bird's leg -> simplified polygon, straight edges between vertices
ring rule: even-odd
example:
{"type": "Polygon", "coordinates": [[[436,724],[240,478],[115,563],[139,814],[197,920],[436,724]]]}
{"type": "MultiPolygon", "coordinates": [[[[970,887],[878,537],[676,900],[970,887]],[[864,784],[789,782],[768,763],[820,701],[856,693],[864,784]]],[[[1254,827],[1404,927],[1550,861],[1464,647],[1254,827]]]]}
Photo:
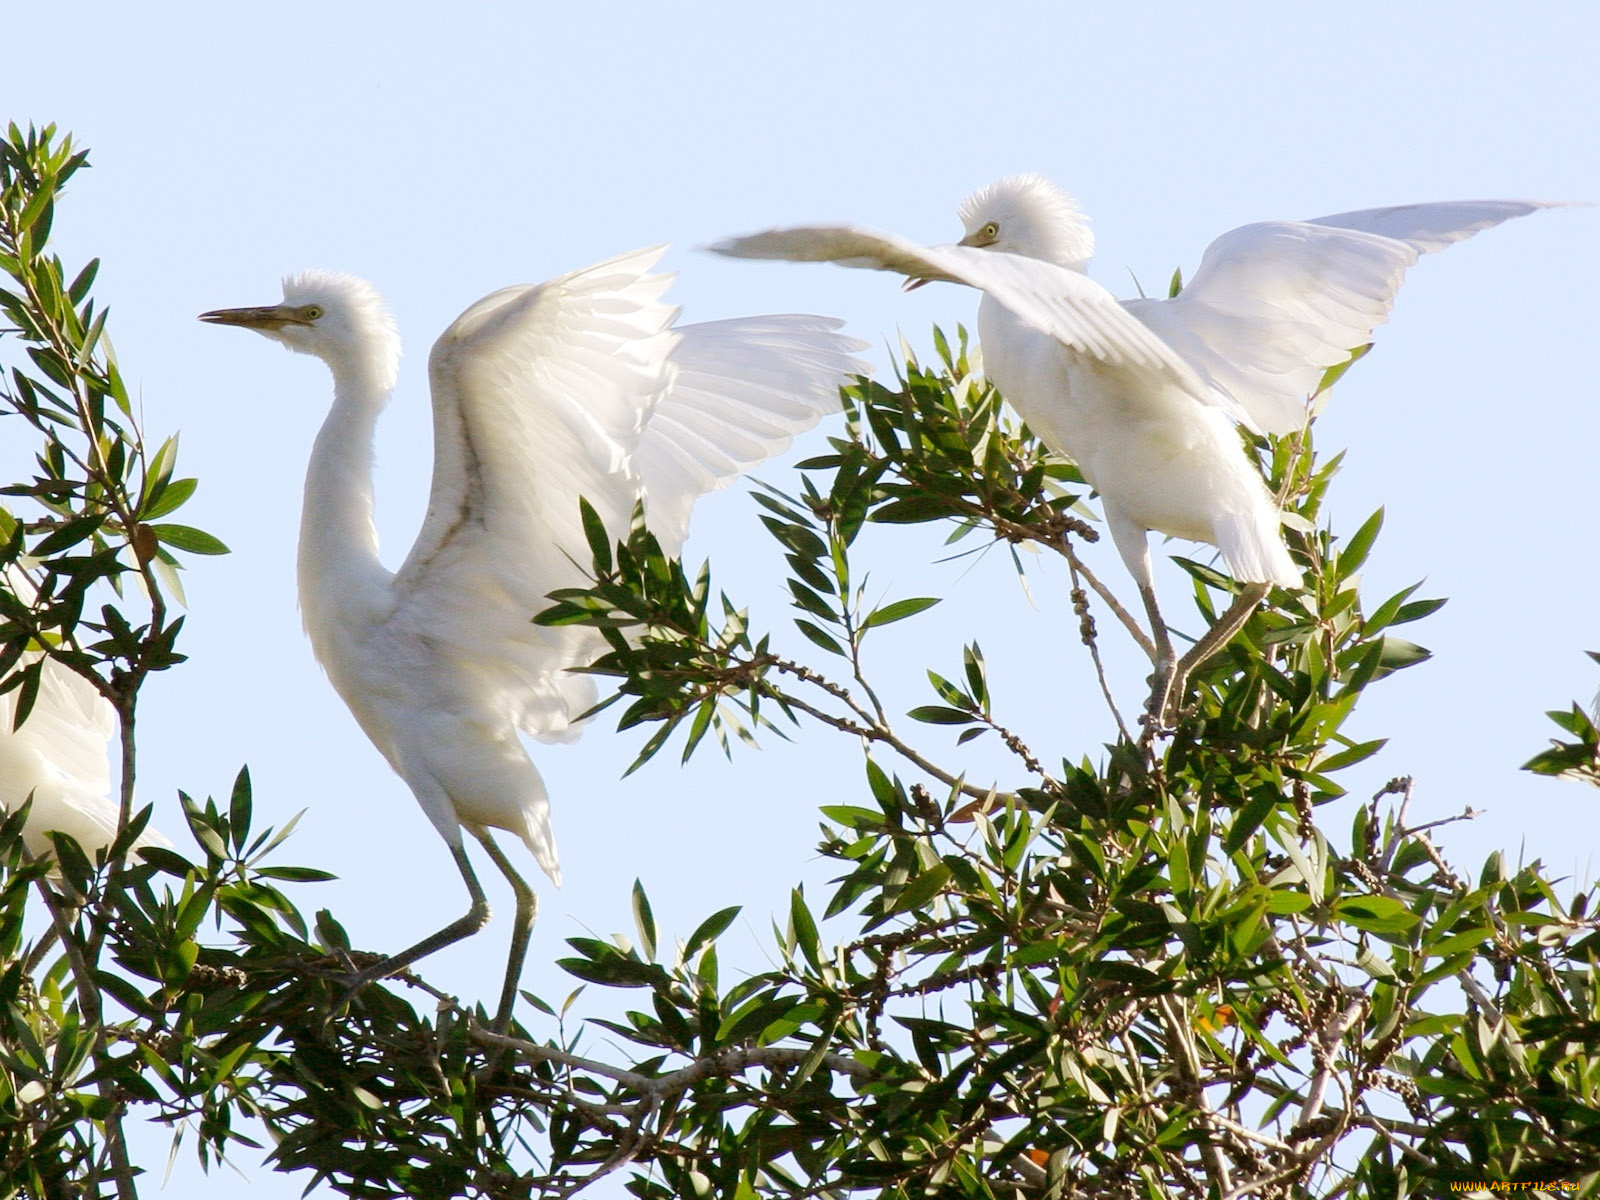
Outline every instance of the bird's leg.
{"type": "Polygon", "coordinates": [[[512,886],[516,901],[513,934],[499,1006],[493,1026],[494,1033],[504,1034],[509,1024],[532,930],[537,916],[537,897],[533,889],[517,872],[486,830],[473,830],[476,836],[492,860],[512,886]]]}
{"type": "Polygon", "coordinates": [[[1151,682],[1152,686],[1141,743],[1148,745],[1163,724],[1174,682],[1177,666],[1175,653],[1168,630],[1159,609],[1153,585],[1141,582],[1138,587],[1151,625],[1151,636],[1155,649],[1151,682]]]}
{"type": "Polygon", "coordinates": [[[1174,676],[1176,657],[1167,627],[1159,608],[1154,588],[1152,565],[1148,549],[1146,528],[1109,499],[1103,497],[1105,517],[1114,542],[1137,586],[1150,623],[1150,636],[1153,649],[1153,673],[1150,679],[1151,689],[1140,745],[1148,747],[1162,727],[1174,676]]]}
{"type": "Polygon", "coordinates": [[[463,917],[406,949],[364,969],[352,976],[345,994],[340,1001],[341,1007],[369,983],[396,973],[418,960],[444,947],[480,931],[490,920],[490,907],[484,892],[471,866],[463,845],[450,846],[452,856],[467,886],[471,899],[471,907],[463,917]]]}
{"type": "MultiPolygon", "coordinates": [[[[537,913],[537,896],[496,844],[486,829],[474,829],[473,833],[513,888],[516,904],[513,933],[499,1005],[492,1027],[495,1034],[504,1035],[510,1024],[521,974],[537,913]]],[[[478,1077],[487,1080],[495,1074],[504,1047],[497,1045],[490,1051],[478,1077]]]]}
{"type": "Polygon", "coordinates": [[[1167,699],[1175,709],[1180,704],[1187,677],[1233,638],[1248,620],[1270,589],[1270,583],[1250,583],[1244,585],[1230,606],[1176,664],[1167,699]]]}

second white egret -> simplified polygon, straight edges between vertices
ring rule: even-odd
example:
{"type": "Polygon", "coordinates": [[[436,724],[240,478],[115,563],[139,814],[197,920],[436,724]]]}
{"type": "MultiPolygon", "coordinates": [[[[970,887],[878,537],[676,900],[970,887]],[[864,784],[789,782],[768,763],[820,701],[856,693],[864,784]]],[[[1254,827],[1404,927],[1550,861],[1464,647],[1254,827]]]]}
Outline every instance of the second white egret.
{"type": "Polygon", "coordinates": [[[1213,241],[1190,282],[1173,299],[1119,301],[1085,274],[1095,242],[1073,198],[1040,176],[1019,174],[982,188],[960,206],[964,235],[956,245],[924,246],[896,236],[850,226],[797,227],[724,240],[710,249],[735,257],[819,261],[898,272],[916,281],[952,280],[983,290],[977,321],[986,373],[1048,447],[1073,459],[1101,499],[1108,527],[1146,607],[1156,652],[1151,711],[1157,726],[1188,671],[1234,634],[1271,586],[1298,587],[1302,578],[1282,539],[1279,508],[1241,444],[1234,422],[1259,433],[1288,434],[1309,420],[1309,403],[1323,375],[1369,342],[1373,328],[1385,321],[1407,268],[1423,254],[1545,205],[1521,201],[1443,202],[1342,213],[1308,222],[1276,221],[1243,226],[1213,241]],[[1242,588],[1236,603],[1179,663],[1157,606],[1146,535],[1151,530],[1213,544],[1242,588]]]}
{"type": "MultiPolygon", "coordinates": [[[[22,833],[24,848],[34,857],[55,855],[48,833],[68,833],[93,861],[96,852],[111,846],[118,828],[120,805],[111,798],[112,782],[108,754],[118,735],[115,709],[91,684],[52,658],[43,662],[34,706],[20,728],[13,729],[18,690],[0,694],[0,809],[8,812],[31,800],[31,806],[22,833]]],[[[150,845],[170,846],[169,840],[148,825],[133,844],[134,851],[150,845]]]]}
{"type": "MultiPolygon", "coordinates": [[[[37,858],[55,854],[48,833],[68,833],[91,859],[115,840],[121,807],[113,798],[109,755],[118,738],[119,728],[115,709],[94,685],[60,662],[36,650],[24,652],[16,670],[39,663],[39,682],[33,705],[22,725],[14,728],[20,689],[0,693],[0,810],[9,812],[32,800],[21,835],[26,853],[37,858]]],[[[20,566],[13,564],[0,573],[4,586],[24,604],[33,604],[37,588],[20,566]]],[[[135,850],[151,845],[169,847],[170,841],[149,825],[132,844],[135,850]]]]}

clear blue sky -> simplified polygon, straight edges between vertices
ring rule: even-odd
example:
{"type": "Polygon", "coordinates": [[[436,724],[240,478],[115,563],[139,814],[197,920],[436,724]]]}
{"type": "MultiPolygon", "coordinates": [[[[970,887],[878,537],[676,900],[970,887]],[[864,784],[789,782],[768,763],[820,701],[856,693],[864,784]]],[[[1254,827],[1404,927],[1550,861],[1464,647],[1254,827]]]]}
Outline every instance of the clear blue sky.
{"type": "MultiPolygon", "coordinates": [[[[56,37],[49,13],[16,22],[0,87],[0,117],[70,128],[94,156],[56,216],[60,249],[73,262],[97,254],[118,350],[153,437],[182,430],[181,467],[203,481],[187,515],[234,547],[188,572],[190,663],[148,688],[139,791],[178,835],[175,791],[224,793],[241,763],[253,769],[261,820],[308,811],[284,858],[340,873],[299,899],[337,911],[360,944],[394,950],[466,908],[445,848],[322,679],[298,627],[292,568],[302,468],[330,393],[321,365],[193,319],[207,308],[274,302],[284,272],[315,265],[366,275],[390,298],[409,348],[399,392],[380,432],[380,519],[389,561],[398,564],[422,515],[430,450],[424,364],[432,337],[479,295],[665,240],[687,320],[774,310],[844,316],[885,367],[898,328],[926,348],[930,323],[973,322],[975,296],[947,286],[902,296],[889,278],[827,268],[722,262],[691,247],[781,222],[851,219],[932,241],[954,237],[956,202],[998,175],[1035,169],[1079,196],[1101,240],[1095,276],[1122,295],[1193,268],[1209,239],[1241,223],[1401,202],[1498,196],[1599,201],[1600,16],[1592,4],[951,4],[431,5],[83,5],[56,37]]],[[[1350,449],[1328,511],[1345,534],[1382,503],[1389,523],[1366,572],[1373,600],[1416,581],[1451,603],[1415,634],[1437,657],[1374,691],[1352,731],[1393,741],[1352,777],[1357,796],[1404,772],[1420,779],[1415,811],[1439,817],[1473,803],[1487,815],[1443,835],[1450,855],[1473,871],[1495,847],[1591,880],[1600,827],[1592,792],[1517,771],[1548,735],[1542,710],[1593,694],[1600,675],[1580,652],[1600,648],[1596,538],[1595,280],[1600,279],[1600,210],[1541,212],[1422,261],[1373,353],[1342,383],[1318,434],[1323,450],[1350,449]]],[[[569,935],[629,930],[627,887],[640,876],[670,937],[727,903],[747,906],[729,952],[734,968],[762,969],[764,932],[797,880],[819,891],[831,872],[814,858],[816,807],[859,785],[859,754],[807,730],[796,745],[617,779],[639,741],[601,726],[576,747],[541,750],[568,884],[559,894],[546,884],[526,984],[558,1004],[572,983],[549,965],[569,935]]],[[[873,579],[886,594],[947,596],[926,619],[883,632],[876,661],[902,708],[924,701],[920,666],[956,668],[962,641],[977,635],[993,665],[1001,716],[1052,757],[1095,754],[1111,729],[1073,632],[1062,571],[1041,562],[1028,603],[1002,554],[935,567],[937,540],[893,538],[873,579]]],[[[766,627],[787,622],[773,554],[738,488],[701,508],[691,544],[766,627]]],[[[495,995],[508,928],[503,922],[426,964],[430,979],[474,999],[495,995]]],[[[304,1181],[269,1174],[241,1155],[253,1198],[298,1197],[304,1181]]],[[[213,1195],[184,1147],[165,1196],[213,1195]]],[[[1120,654],[1116,682],[1132,698],[1138,664],[1120,654]]],[[[1126,586],[1107,544],[1089,553],[1126,586]]],[[[939,730],[923,741],[952,757],[939,730]]]]}

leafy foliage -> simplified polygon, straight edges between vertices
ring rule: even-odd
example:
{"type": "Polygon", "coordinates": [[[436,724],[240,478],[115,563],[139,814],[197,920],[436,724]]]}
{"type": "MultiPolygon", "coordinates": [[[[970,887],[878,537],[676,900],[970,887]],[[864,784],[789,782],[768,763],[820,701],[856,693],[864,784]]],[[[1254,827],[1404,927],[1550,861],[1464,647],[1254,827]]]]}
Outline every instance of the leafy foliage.
{"type": "MultiPolygon", "coordinates": [[[[1600,720],[1600,702],[1591,713],[1576,704],[1568,711],[1555,710],[1548,713],[1549,718],[1566,733],[1577,738],[1573,743],[1552,738],[1552,746],[1526,763],[1524,768],[1539,774],[1553,775],[1600,786],[1600,730],[1595,723],[1600,720]]],[[[1591,658],[1600,663],[1600,654],[1589,652],[1591,658]]]]}
{"type": "MultiPolygon", "coordinates": [[[[929,672],[938,703],[912,709],[912,721],[1000,735],[1024,771],[1015,788],[973,786],[974,770],[931,765],[879,707],[861,669],[861,639],[874,623],[850,588],[850,547],[863,523],[939,520],[1056,550],[1102,595],[1067,541],[1086,532],[1073,512],[1072,475],[1006,420],[963,356],[940,343],[939,369],[910,364],[898,392],[866,381],[855,390],[850,436],[810,463],[799,496],[761,495],[767,529],[787,549],[797,627],[848,671],[848,684],[770,654],[740,613],[738,645],[656,616],[663,598],[640,589],[611,606],[622,579],[597,558],[595,590],[564,594],[544,619],[609,621],[614,652],[600,665],[636,697],[627,722],[660,724],[647,746],[710,704],[819,720],[867,743],[867,804],[830,805],[823,852],[841,864],[837,888],[820,914],[794,898],[782,972],[746,984],[747,1035],[797,1011],[808,1018],[789,1038],[871,1068],[830,1106],[784,1122],[783,1159],[765,1153],[769,1111],[715,1131],[720,1161],[739,1160],[712,1194],[806,1190],[985,1196],[1010,1188],[1066,1187],[1075,1195],[1395,1194],[1469,1179],[1591,1179],[1597,1161],[1593,1041],[1573,1030],[1593,1020],[1595,930],[1587,894],[1565,905],[1534,865],[1510,877],[1495,857],[1473,887],[1445,863],[1424,827],[1407,823],[1410,780],[1397,780],[1359,809],[1345,843],[1319,825],[1317,809],[1345,795],[1337,775],[1382,748],[1340,733],[1364,688],[1428,655],[1393,632],[1440,607],[1408,589],[1366,611],[1356,585],[1382,524],[1378,513],[1345,540],[1315,525],[1338,460],[1318,467],[1302,437],[1262,446],[1264,470],[1289,510],[1307,589],[1273,596],[1224,653],[1195,671],[1177,729],[1164,748],[1123,736],[1100,764],[1065,761],[1054,771],[1002,726],[977,645],[965,648],[959,683],[929,672]],[[831,949],[818,940],[820,917],[859,921],[856,938],[831,949]],[[674,671],[647,674],[644,656],[676,647],[674,671]],[[1562,1078],[1555,1103],[1533,1081],[1562,1078]]],[[[1232,581],[1189,562],[1198,610],[1210,620],[1232,581]]],[[[630,541],[634,579],[664,575],[645,532],[630,541]]],[[[638,1195],[678,1195],[683,1183],[662,1163],[663,1187],[636,1183],[638,1195]]],[[[633,1014],[649,1045],[668,1046],[661,1019],[633,1014]]],[[[1080,630],[1091,649],[1098,634],[1080,588],[1080,630]]]]}
{"type": "MultiPolygon", "coordinates": [[[[150,815],[133,809],[135,746],[132,734],[140,691],[150,675],[183,661],[175,648],[183,619],[169,617],[166,594],[177,591],[177,561],[170,548],[220,552],[221,543],[185,526],[152,523],[175,512],[195,490],[195,480],[175,477],[176,440],[148,453],[106,334],[106,313],[91,297],[97,261],[69,275],[48,248],[57,199],[87,158],[51,128],[24,132],[12,124],[0,146],[0,300],[8,344],[22,352],[0,370],[0,413],[29,427],[38,447],[32,477],[0,489],[16,507],[0,510],[0,691],[15,691],[14,726],[23,726],[35,706],[46,665],[79,675],[114,709],[122,730],[119,816],[110,845],[87,848],[56,832],[50,860],[29,860],[22,841],[29,796],[0,797],[9,814],[0,830],[0,900],[4,970],[0,990],[9,1020],[0,1056],[0,1161],[6,1194],[58,1195],[69,1182],[92,1195],[103,1183],[129,1196],[133,1177],[121,1126],[129,1104],[149,1091],[142,1083],[152,1050],[118,1011],[135,994],[120,959],[135,952],[122,918],[129,897],[148,888],[154,868],[129,856],[150,815]],[[25,917],[34,895],[47,920],[44,934],[28,943],[25,917]],[[130,594],[123,582],[131,573],[140,583],[130,594]]],[[[187,950],[171,946],[159,969],[180,979],[187,950]]]]}
{"type": "MultiPolygon", "coordinates": [[[[34,476],[7,489],[4,559],[28,584],[1,591],[4,687],[37,690],[40,663],[50,658],[93,682],[123,720],[119,832],[99,849],[56,834],[53,857],[30,858],[22,839],[27,798],[0,797],[0,1197],[135,1196],[141,1181],[122,1132],[131,1114],[169,1123],[211,1165],[241,1148],[269,1146],[272,1165],[352,1197],[566,1197],[616,1173],[634,1196],[1262,1197],[1430,1195],[1469,1180],[1600,1185],[1600,995],[1593,891],[1565,894],[1533,864],[1512,872],[1497,854],[1471,879],[1445,862],[1402,777],[1360,804],[1345,798],[1344,773],[1382,748],[1342,732],[1363,692],[1428,655],[1395,632],[1440,606],[1409,589],[1369,607],[1357,584],[1382,527],[1379,513],[1344,538],[1319,523],[1339,459],[1318,463],[1306,435],[1250,446],[1283,503],[1305,590],[1272,593],[1223,651],[1191,672],[1170,732],[1127,722],[1099,665],[1100,625],[1150,651],[1151,639],[1077,554],[1095,536],[1083,478],[1011,420],[957,341],[934,334],[938,362],[848,389],[845,428],[788,489],[758,492],[761,524],[785,553],[792,620],[811,657],[783,656],[742,605],[662,553],[640,514],[627,540],[614,545],[585,505],[593,585],[557,593],[539,621],[596,626],[608,649],[591,670],[614,681],[619,724],[644,733],[636,770],[681,736],[680,758],[764,736],[849,736],[865,748],[860,794],[824,804],[821,852],[838,871],[825,897],[793,890],[767,971],[724,979],[718,940],[739,912],[724,908],[673,944],[636,884],[633,937],[575,938],[560,965],[582,985],[559,1007],[523,992],[525,1021],[504,1032],[414,971],[348,995],[350,974],[376,958],[353,948],[332,912],[302,913],[300,896],[328,875],[277,861],[290,828],[257,830],[248,771],[224,802],[179,798],[192,849],[133,848],[150,815],[132,808],[135,703],[148,677],[181,661],[166,607],[180,553],[221,549],[210,535],[166,522],[195,488],[175,474],[173,442],[147,455],[91,297],[93,268],[68,276],[45,248],[59,190],[85,160],[53,132],[12,130],[4,147],[0,239],[11,347],[0,408],[26,422],[40,447],[34,476]],[[868,598],[861,531],[929,522],[958,539],[1033,545],[1066,561],[1086,664],[1078,684],[1101,687],[1116,735],[1108,747],[1024,744],[975,640],[926,672],[927,697],[903,716],[885,709],[867,644],[876,629],[921,618],[934,597],[868,598]],[[616,997],[621,1015],[580,1019],[583,989],[616,997]],[[989,779],[974,742],[1005,746],[1006,777],[989,779]]],[[[1597,781],[1596,725],[1578,708],[1553,715],[1567,736],[1529,769],[1597,781]]],[[[1208,621],[1238,593],[1232,580],[1190,561],[1195,610],[1208,621]]]]}

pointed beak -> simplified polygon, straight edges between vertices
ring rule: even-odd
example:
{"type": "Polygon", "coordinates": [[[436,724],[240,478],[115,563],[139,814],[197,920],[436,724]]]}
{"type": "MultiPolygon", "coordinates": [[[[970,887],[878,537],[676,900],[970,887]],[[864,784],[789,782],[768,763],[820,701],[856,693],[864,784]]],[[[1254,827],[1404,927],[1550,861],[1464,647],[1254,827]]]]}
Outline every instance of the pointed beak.
{"type": "Polygon", "coordinates": [[[980,229],[961,238],[956,244],[965,247],[983,248],[992,245],[996,239],[990,235],[986,235],[984,231],[980,229]]]}
{"type": "Polygon", "coordinates": [[[297,308],[285,305],[215,310],[200,314],[199,319],[207,323],[238,326],[263,331],[275,331],[289,325],[307,325],[297,308]]]}

